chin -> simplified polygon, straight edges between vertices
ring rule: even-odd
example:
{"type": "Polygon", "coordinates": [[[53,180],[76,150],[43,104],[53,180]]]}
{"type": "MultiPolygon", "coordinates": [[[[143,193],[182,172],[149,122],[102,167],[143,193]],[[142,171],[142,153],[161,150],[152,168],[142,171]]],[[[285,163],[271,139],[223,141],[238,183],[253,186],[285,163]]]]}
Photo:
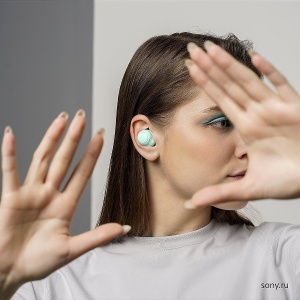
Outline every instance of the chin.
{"type": "Polygon", "coordinates": [[[238,210],[243,208],[247,205],[248,201],[228,201],[230,202],[226,202],[212,205],[214,207],[225,210],[238,210]]]}

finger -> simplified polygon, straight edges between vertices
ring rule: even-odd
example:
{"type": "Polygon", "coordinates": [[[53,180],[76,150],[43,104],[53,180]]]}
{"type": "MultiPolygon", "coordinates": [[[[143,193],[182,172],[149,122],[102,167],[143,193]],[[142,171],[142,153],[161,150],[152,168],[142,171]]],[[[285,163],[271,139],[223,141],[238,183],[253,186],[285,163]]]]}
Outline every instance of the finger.
{"type": "Polygon", "coordinates": [[[123,227],[122,225],[115,223],[110,223],[99,226],[95,229],[90,231],[71,238],[69,242],[70,244],[69,261],[70,261],[91,250],[99,246],[101,246],[111,241],[112,240],[125,234],[130,230],[130,226],[126,225],[123,227]]]}
{"type": "Polygon", "coordinates": [[[79,199],[92,173],[96,163],[101,151],[103,144],[103,134],[104,130],[100,129],[90,142],[85,151],[82,158],[76,167],[73,173],[65,187],[63,191],[67,199],[73,199],[77,202],[79,199]]]}
{"type": "Polygon", "coordinates": [[[193,43],[189,43],[187,46],[189,52],[192,59],[203,72],[208,75],[211,80],[228,94],[230,98],[244,108],[246,107],[249,101],[253,101],[244,89],[243,89],[229,76],[209,57],[205,51],[193,43]]]}
{"type": "Polygon", "coordinates": [[[244,208],[248,203],[248,201],[226,201],[226,202],[214,204],[213,207],[214,207],[225,210],[238,210],[244,208]]]}
{"type": "Polygon", "coordinates": [[[234,80],[249,94],[251,98],[257,101],[262,101],[270,98],[274,96],[274,94],[262,81],[255,73],[243,64],[237,60],[227,52],[219,46],[215,44],[210,41],[206,41],[204,46],[208,54],[219,67],[221,68],[234,80]]]}
{"type": "Polygon", "coordinates": [[[186,62],[186,66],[188,67],[190,75],[197,85],[199,85],[212,99],[214,101],[219,105],[222,110],[230,119],[234,124],[238,124],[238,118],[241,118],[243,115],[243,110],[241,106],[233,101],[228,96],[222,89],[211,80],[209,78],[193,61],[188,59],[186,62]]]}
{"type": "Polygon", "coordinates": [[[246,179],[243,179],[232,182],[207,187],[195,193],[192,197],[190,203],[197,207],[198,206],[203,206],[219,204],[224,203],[231,201],[245,201],[254,200],[258,199],[256,194],[255,198],[251,198],[251,185],[246,179]]]}
{"type": "Polygon", "coordinates": [[[72,161],[74,155],[78,146],[84,130],[85,124],[84,117],[85,119],[85,113],[83,110],[79,110],[76,114],[72,122],[62,143],[55,155],[52,161],[48,172],[46,177],[46,181],[51,183],[54,187],[59,187],[65,176],[72,161]]]}
{"type": "Polygon", "coordinates": [[[47,172],[49,161],[56,146],[65,128],[67,123],[68,115],[66,112],[62,112],[52,123],[48,129],[41,142],[35,152],[28,172],[25,181],[27,183],[36,181],[43,182],[45,178],[47,172]]]}
{"type": "Polygon", "coordinates": [[[288,102],[299,102],[300,98],[298,94],[289,83],[285,77],[270,63],[264,58],[256,52],[252,52],[251,54],[250,52],[252,64],[265,75],[275,87],[277,91],[279,96],[284,100],[288,102]]]}
{"type": "Polygon", "coordinates": [[[6,127],[3,138],[2,143],[2,194],[8,193],[17,190],[19,187],[19,177],[17,168],[16,157],[15,141],[14,136],[10,127],[6,127]]]}

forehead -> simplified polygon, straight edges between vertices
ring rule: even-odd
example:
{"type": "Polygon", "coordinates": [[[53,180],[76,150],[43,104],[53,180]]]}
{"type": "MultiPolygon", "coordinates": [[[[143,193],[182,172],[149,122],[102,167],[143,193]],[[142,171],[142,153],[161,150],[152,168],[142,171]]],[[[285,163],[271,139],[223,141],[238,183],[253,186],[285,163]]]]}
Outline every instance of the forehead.
{"type": "MultiPolygon", "coordinates": [[[[199,116],[200,115],[204,115],[208,113],[204,111],[212,107],[216,107],[217,105],[204,91],[198,93],[196,97],[192,100],[182,105],[177,108],[175,114],[175,118],[199,116]]],[[[217,111],[216,109],[213,110],[217,111]]]]}

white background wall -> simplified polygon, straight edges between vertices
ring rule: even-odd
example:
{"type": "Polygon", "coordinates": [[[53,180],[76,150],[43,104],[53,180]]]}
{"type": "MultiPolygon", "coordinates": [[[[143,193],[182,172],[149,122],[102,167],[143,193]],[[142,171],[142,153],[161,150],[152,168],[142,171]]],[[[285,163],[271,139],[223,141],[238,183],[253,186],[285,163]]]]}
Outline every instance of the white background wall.
{"type": "MultiPolygon", "coordinates": [[[[101,157],[96,167],[92,181],[92,227],[94,226],[101,206],[105,182],[106,180],[113,140],[118,90],[124,72],[133,54],[140,44],[152,36],[162,34],[185,31],[202,32],[212,32],[220,35],[233,32],[241,39],[253,40],[255,49],[270,60],[283,72],[298,91],[300,91],[299,75],[300,31],[300,20],[299,16],[300,2],[227,2],[223,1],[217,2],[184,1],[180,2],[130,2],[122,1],[116,2],[94,1],[94,67],[93,90],[93,132],[102,127],[106,128],[105,143],[101,157]]],[[[254,220],[256,224],[262,221],[273,221],[300,224],[300,200],[280,201],[276,200],[264,200],[250,203],[260,212],[261,217],[254,220]]],[[[245,209],[246,214],[254,217],[252,210],[245,209]]]]}

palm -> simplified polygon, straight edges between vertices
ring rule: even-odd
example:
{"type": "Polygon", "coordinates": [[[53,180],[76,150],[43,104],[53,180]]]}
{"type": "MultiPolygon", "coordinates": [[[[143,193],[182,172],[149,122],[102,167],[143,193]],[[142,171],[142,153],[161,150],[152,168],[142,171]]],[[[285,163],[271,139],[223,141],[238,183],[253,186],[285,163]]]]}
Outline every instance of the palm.
{"type": "Polygon", "coordinates": [[[24,190],[12,194],[6,199],[2,199],[2,205],[0,213],[3,227],[5,223],[6,228],[11,228],[11,231],[5,231],[4,234],[10,242],[10,247],[3,247],[6,251],[6,256],[2,253],[1,257],[7,262],[14,252],[14,266],[16,273],[31,280],[41,278],[45,276],[51,271],[67,262],[70,250],[68,245],[69,231],[69,227],[71,218],[70,209],[64,204],[65,200],[62,195],[53,190],[48,192],[41,200],[40,195],[44,192],[39,187],[31,186],[24,190]],[[31,202],[21,203],[16,199],[30,199],[31,202]],[[44,243],[48,247],[41,247],[44,243]]]}
{"type": "Polygon", "coordinates": [[[61,145],[50,164],[50,158],[61,135],[66,125],[66,119],[62,117],[57,118],[50,127],[35,153],[25,181],[22,187],[18,181],[18,176],[16,167],[14,138],[11,132],[6,133],[3,140],[2,151],[3,186],[0,209],[0,278],[13,278],[13,282],[21,282],[42,278],[89,250],[105,243],[114,238],[123,234],[123,227],[119,224],[105,224],[92,231],[71,238],[69,234],[70,223],[74,213],[81,194],[91,174],[102,147],[103,141],[102,136],[98,134],[91,140],[81,160],[64,188],[60,192],[60,186],[66,174],[84,129],[84,119],[80,113],[74,119],[61,145]]]}
{"type": "Polygon", "coordinates": [[[258,108],[247,112],[248,124],[242,124],[239,129],[248,148],[247,150],[249,159],[249,163],[247,173],[243,180],[245,185],[244,188],[248,199],[277,198],[295,198],[299,193],[299,167],[300,162],[298,153],[300,153],[300,139],[297,132],[300,132],[300,120],[299,116],[300,110],[300,102],[298,105],[283,103],[276,99],[272,98],[260,104],[261,113],[257,113],[259,108],[257,103],[252,103],[258,108]],[[289,189],[285,189],[288,185],[289,189]]]}
{"type": "Polygon", "coordinates": [[[240,63],[218,46],[208,44],[206,53],[198,48],[190,49],[190,55],[194,62],[189,68],[192,77],[222,109],[236,127],[247,146],[247,153],[249,158],[247,172],[244,178],[238,181],[228,183],[205,188],[193,195],[194,204],[203,205],[240,200],[244,201],[268,198],[282,199],[297,198],[300,194],[300,176],[299,172],[300,160],[300,98],[282,75],[269,63],[259,55],[253,55],[252,62],[260,71],[268,77],[276,89],[277,93],[268,88],[253,72],[240,63]]]}

